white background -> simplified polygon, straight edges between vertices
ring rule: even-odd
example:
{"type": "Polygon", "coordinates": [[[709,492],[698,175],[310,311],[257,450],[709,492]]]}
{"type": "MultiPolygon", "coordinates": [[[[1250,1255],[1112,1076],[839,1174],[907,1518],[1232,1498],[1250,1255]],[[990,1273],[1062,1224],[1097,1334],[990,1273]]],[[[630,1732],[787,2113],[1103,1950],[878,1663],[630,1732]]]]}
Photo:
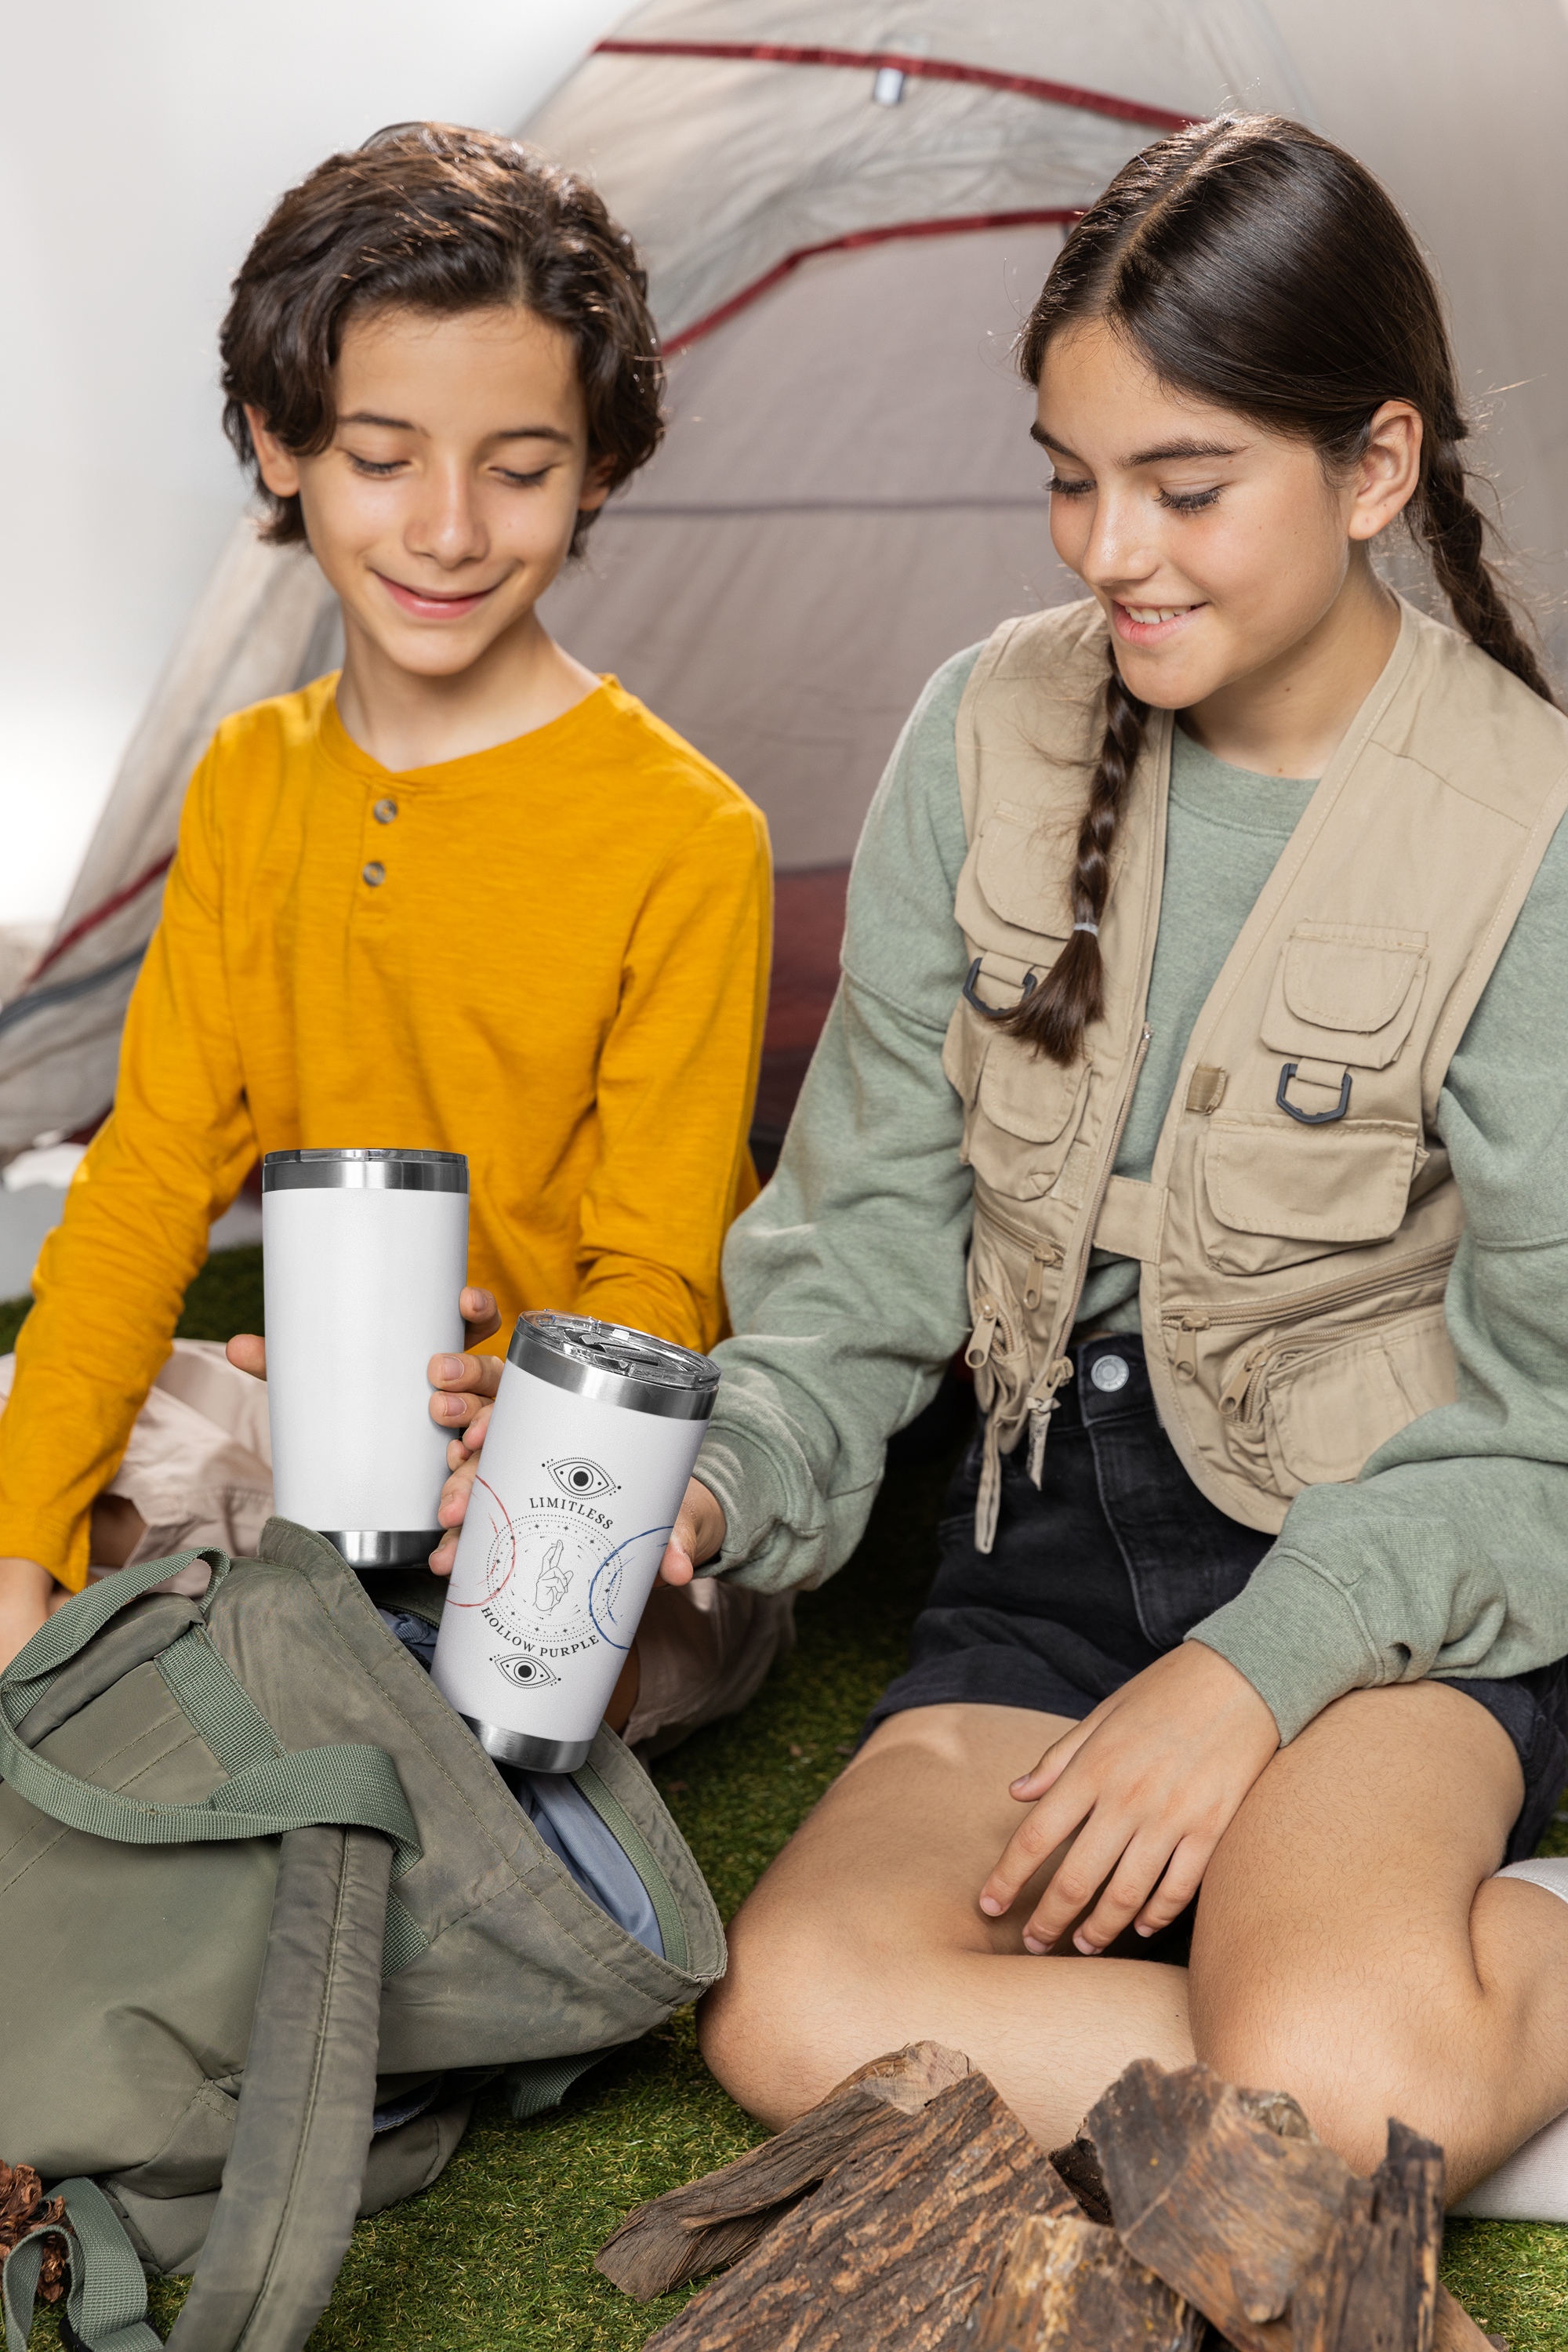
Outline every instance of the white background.
{"type": "Polygon", "coordinates": [[[0,153],[0,217],[5,221],[5,367],[0,370],[0,439],[5,476],[0,574],[0,924],[47,923],[60,908],[122,746],[241,501],[239,477],[220,431],[215,339],[231,276],[276,195],[325,155],[394,121],[426,117],[511,130],[622,13],[619,0],[279,0],[247,10],[228,0],[3,0],[0,30],[8,104],[0,153]]]}

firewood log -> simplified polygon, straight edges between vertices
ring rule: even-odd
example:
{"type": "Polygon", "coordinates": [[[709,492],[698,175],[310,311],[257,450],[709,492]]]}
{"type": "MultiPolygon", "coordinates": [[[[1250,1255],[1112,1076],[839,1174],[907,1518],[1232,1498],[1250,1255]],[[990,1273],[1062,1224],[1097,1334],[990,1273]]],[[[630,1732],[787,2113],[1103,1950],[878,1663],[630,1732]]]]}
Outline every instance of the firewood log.
{"type": "Polygon", "coordinates": [[[595,2267],[641,2302],[737,2260],[847,2155],[896,2142],[938,2093],[968,2074],[968,2059],[932,2042],[922,2042],[873,2061],[853,2074],[784,2131],[729,2165],[634,2210],[601,2248],[595,2267]]]}
{"type": "Polygon", "coordinates": [[[1033,2216],[1022,2223],[976,2311],[973,2352],[1196,2352],[1207,2328],[1203,2315],[1150,2271],[1131,2260],[1113,2231],[1076,2213],[1033,2216]]]}
{"type": "Polygon", "coordinates": [[[1099,2156],[1086,2132],[1080,2131],[1072,2142],[1052,2151],[1048,2160],[1071,2191],[1089,2220],[1109,2227],[1113,2220],[1099,2156]]]}
{"type": "Polygon", "coordinates": [[[1322,2247],[1303,2273],[1290,2302],[1292,2352],[1432,2352],[1438,2283],[1437,2265],[1442,2236],[1443,2161],[1441,2150],[1391,2119],[1386,2157],[1370,2179],[1353,2178],[1346,2186],[1339,2215],[1322,2247]]]}
{"type": "Polygon", "coordinates": [[[1027,2216],[1042,2210],[1074,2212],[1073,2202],[1044,2154],[983,2075],[973,2073],[942,2091],[895,2137],[849,2152],[816,2190],[777,2220],[753,2249],[650,2339],[647,2352],[971,2352],[970,2315],[994,2269],[998,2248],[1027,2216]]]}
{"type": "Polygon", "coordinates": [[[1129,2252],[1202,2310],[1240,2352],[1289,2352],[1291,2328],[1282,2318],[1296,2284],[1335,2227],[1352,2174],[1342,2158],[1312,2138],[1299,2108],[1278,2095],[1243,2095],[1202,2065],[1165,2074],[1152,2061],[1140,2060],[1128,2068],[1086,2117],[1085,2128],[1100,2157],[1116,2227],[1129,2252]]]}

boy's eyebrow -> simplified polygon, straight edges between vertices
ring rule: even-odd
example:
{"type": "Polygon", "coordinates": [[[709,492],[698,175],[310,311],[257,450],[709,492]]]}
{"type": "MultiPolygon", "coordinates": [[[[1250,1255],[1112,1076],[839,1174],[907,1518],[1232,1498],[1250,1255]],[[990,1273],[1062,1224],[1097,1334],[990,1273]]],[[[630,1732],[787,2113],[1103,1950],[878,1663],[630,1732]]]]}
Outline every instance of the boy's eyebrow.
{"type": "MultiPolygon", "coordinates": [[[[489,436],[492,440],[509,440],[521,438],[545,439],[568,446],[572,446],[572,435],[555,426],[542,424],[504,429],[489,436]]],[[[340,425],[370,426],[399,431],[415,432],[420,429],[412,421],[359,410],[340,417],[340,425]]]]}
{"type": "MultiPolygon", "coordinates": [[[[1238,446],[1191,438],[1185,438],[1131,453],[1123,462],[1129,469],[1157,463],[1196,458],[1228,458],[1238,454],[1238,446]]],[[[1037,421],[1030,425],[1030,436],[1049,454],[1066,457],[1078,464],[1085,462],[1064,445],[1055,440],[1037,421]]]]}

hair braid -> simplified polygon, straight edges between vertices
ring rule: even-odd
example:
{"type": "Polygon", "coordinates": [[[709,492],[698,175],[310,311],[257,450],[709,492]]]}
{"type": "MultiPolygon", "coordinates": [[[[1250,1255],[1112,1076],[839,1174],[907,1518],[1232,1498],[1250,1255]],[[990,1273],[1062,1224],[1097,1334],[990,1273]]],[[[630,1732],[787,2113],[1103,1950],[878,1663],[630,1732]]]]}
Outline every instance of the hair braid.
{"type": "Polygon", "coordinates": [[[1466,472],[1455,436],[1436,441],[1424,480],[1408,511],[1412,533],[1428,548],[1436,577],[1462,629],[1484,651],[1543,699],[1554,702],[1552,691],[1536,657],[1518,626],[1505,592],[1485,551],[1486,520],[1468,493],[1466,472]]]}
{"type": "MultiPolygon", "coordinates": [[[[1143,737],[1149,707],[1131,693],[1121,677],[1111,648],[1105,690],[1106,727],[1079,833],[1070,898],[1074,922],[1098,925],[1104,915],[1110,880],[1110,856],[1143,737]]],[[[1081,1054],[1084,1031],[1104,1010],[1104,970],[1097,932],[1076,929],[1048,972],[1009,1014],[1005,1027],[1060,1065],[1071,1065],[1081,1054]]]]}

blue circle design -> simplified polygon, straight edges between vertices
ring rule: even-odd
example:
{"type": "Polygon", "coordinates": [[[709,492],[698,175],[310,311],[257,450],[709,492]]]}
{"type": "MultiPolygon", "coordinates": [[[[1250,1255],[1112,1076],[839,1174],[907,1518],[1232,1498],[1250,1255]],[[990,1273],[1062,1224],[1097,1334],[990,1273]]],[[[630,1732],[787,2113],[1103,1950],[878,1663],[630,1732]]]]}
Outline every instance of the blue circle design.
{"type": "MultiPolygon", "coordinates": [[[[626,1539],[601,1561],[590,1582],[588,1600],[589,1613],[595,1629],[606,1644],[624,1653],[629,1651],[631,1642],[618,1642],[599,1615],[598,1597],[605,1581],[625,1552],[651,1537],[668,1538],[674,1531],[672,1523],[662,1528],[652,1528],[626,1539]]],[[[606,1604],[605,1614],[613,1622],[613,1604],[606,1604]]]]}

